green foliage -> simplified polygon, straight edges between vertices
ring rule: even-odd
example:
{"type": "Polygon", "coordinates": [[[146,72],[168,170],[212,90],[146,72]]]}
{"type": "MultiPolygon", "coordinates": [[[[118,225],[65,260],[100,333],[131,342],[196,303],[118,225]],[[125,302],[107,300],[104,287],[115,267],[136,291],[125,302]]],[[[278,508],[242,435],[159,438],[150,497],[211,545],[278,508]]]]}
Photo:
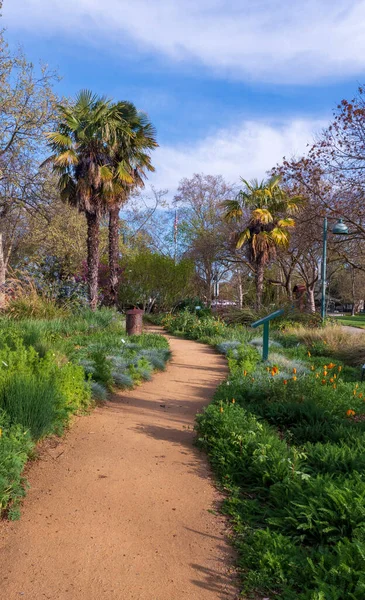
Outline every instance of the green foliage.
{"type": "MultiPolygon", "coordinates": [[[[305,330],[311,342],[300,347],[294,331],[279,338],[282,345],[273,345],[268,365],[261,364],[256,347],[251,345],[249,335],[243,335],[239,328],[225,327],[230,337],[221,337],[216,348],[227,356],[230,370],[229,379],[218,388],[213,402],[197,419],[198,444],[208,452],[215,473],[228,494],[223,510],[232,517],[244,592],[255,596],[276,597],[289,600],[363,599],[365,592],[365,444],[365,385],[357,381],[358,372],[326,354],[326,350],[340,345],[339,331],[334,327],[315,330],[313,335],[305,330]],[[322,344],[320,353],[316,355],[314,343],[322,344]]],[[[195,336],[195,322],[183,316],[178,322],[180,332],[195,336]]],[[[299,328],[299,340],[304,331],[299,328]]]]}
{"type": "Polygon", "coordinates": [[[192,261],[185,259],[176,264],[172,258],[146,251],[127,258],[124,265],[124,280],[119,290],[119,302],[124,306],[136,305],[140,304],[147,308],[149,307],[150,299],[162,310],[170,310],[188,293],[194,271],[194,265],[192,261]]]}
{"type": "Polygon", "coordinates": [[[27,348],[21,339],[13,338],[13,350],[9,345],[4,345],[0,352],[0,407],[8,414],[10,424],[20,424],[30,431],[32,437],[36,440],[53,431],[67,420],[69,413],[89,403],[90,399],[89,387],[84,377],[83,369],[68,362],[61,364],[54,353],[48,353],[44,358],[40,357],[33,347],[27,348]]]}
{"type": "Polygon", "coordinates": [[[25,464],[33,449],[34,444],[28,432],[20,425],[10,425],[8,417],[4,411],[0,411],[0,515],[2,515],[6,509],[11,510],[10,516],[14,518],[17,516],[17,508],[19,500],[24,496],[25,490],[25,483],[22,477],[22,472],[25,464]]]}
{"type": "Polygon", "coordinates": [[[200,318],[186,309],[185,310],[175,315],[170,314],[165,317],[163,324],[172,334],[179,335],[183,335],[189,339],[197,340],[206,342],[209,340],[216,338],[224,338],[226,327],[225,323],[211,316],[203,316],[200,318]]]}

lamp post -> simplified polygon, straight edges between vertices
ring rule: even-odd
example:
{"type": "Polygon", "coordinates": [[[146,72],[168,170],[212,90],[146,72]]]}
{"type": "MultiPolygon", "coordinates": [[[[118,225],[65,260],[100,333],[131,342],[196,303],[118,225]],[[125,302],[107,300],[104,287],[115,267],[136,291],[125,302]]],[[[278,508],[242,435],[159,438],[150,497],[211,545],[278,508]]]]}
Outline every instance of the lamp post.
{"type": "MultiPolygon", "coordinates": [[[[322,287],[321,310],[321,317],[324,322],[326,315],[326,291],[327,255],[327,247],[328,225],[328,218],[325,216],[323,224],[323,245],[322,268],[322,287]]],[[[348,235],[348,228],[341,218],[339,219],[332,229],[332,233],[336,235],[348,235]]]]}

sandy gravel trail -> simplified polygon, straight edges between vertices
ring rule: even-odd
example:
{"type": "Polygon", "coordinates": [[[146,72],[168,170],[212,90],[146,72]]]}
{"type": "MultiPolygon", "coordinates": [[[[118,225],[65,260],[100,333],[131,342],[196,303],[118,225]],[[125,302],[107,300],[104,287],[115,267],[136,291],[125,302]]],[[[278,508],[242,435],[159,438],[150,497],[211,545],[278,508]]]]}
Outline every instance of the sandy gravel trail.
{"type": "Polygon", "coordinates": [[[60,444],[43,452],[41,459],[32,465],[28,474],[31,487],[23,507],[21,521],[13,523],[3,522],[0,526],[0,599],[5,600],[101,600],[232,600],[236,597],[231,570],[233,560],[232,551],[226,541],[223,518],[209,512],[219,500],[205,457],[193,447],[193,426],[195,413],[210,400],[216,387],[226,374],[225,360],[206,346],[194,342],[171,338],[173,359],[165,373],[155,375],[153,380],[130,392],[117,394],[105,406],[79,418],[60,444]]]}

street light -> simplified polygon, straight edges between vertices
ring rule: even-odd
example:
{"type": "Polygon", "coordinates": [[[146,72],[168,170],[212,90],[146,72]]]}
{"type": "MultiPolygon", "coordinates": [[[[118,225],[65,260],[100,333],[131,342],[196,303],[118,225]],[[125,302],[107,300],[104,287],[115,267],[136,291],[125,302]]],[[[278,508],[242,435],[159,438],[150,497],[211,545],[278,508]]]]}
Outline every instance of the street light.
{"type": "MultiPolygon", "coordinates": [[[[327,260],[327,244],[328,224],[328,220],[325,216],[323,224],[323,246],[322,269],[322,289],[321,312],[321,317],[324,322],[326,315],[326,282],[327,260]]],[[[348,229],[347,225],[343,221],[343,219],[339,219],[332,229],[332,233],[336,235],[348,235],[348,229]]]]}

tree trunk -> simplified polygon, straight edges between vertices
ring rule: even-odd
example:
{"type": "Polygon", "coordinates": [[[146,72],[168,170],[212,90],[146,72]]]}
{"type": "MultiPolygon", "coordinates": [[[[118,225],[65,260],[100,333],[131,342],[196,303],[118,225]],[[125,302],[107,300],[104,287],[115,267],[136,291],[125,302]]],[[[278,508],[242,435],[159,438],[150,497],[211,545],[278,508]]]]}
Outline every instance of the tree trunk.
{"type": "Polygon", "coordinates": [[[243,294],[242,277],[241,273],[237,273],[238,283],[238,300],[239,308],[242,309],[243,307],[243,294]]]}
{"type": "Polygon", "coordinates": [[[311,287],[311,286],[307,288],[308,304],[309,312],[311,313],[315,313],[316,310],[315,301],[314,287],[311,287]]]}
{"type": "Polygon", "coordinates": [[[5,306],[5,293],[6,273],[6,266],[4,256],[3,246],[2,233],[0,233],[0,309],[3,309],[5,306]]]}
{"type": "Polygon", "coordinates": [[[355,316],[356,308],[355,298],[356,294],[355,275],[355,269],[353,268],[351,268],[351,279],[352,299],[352,316],[355,316]]]}
{"type": "Polygon", "coordinates": [[[109,270],[110,298],[112,307],[117,305],[118,291],[118,281],[119,259],[119,217],[120,205],[116,204],[109,210],[109,270]]]}
{"type": "Polygon", "coordinates": [[[99,260],[99,216],[95,214],[86,213],[88,231],[87,232],[87,244],[88,256],[87,255],[88,270],[89,303],[91,310],[95,310],[97,308],[98,298],[98,282],[99,260]]]}
{"type": "Polygon", "coordinates": [[[261,259],[257,262],[256,275],[256,310],[260,310],[262,306],[262,300],[264,288],[264,263],[261,259]]]}
{"type": "Polygon", "coordinates": [[[291,277],[286,278],[285,287],[287,295],[287,298],[292,304],[293,300],[293,288],[292,284],[291,277]]]}

